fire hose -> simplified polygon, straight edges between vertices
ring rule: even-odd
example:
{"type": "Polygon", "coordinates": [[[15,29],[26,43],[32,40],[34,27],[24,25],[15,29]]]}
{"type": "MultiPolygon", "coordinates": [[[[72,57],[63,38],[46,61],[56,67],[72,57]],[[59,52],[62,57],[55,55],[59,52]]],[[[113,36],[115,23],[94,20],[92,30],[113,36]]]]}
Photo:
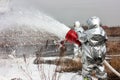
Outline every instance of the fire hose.
{"type": "Polygon", "coordinates": [[[120,77],[120,73],[113,68],[105,59],[104,61],[104,65],[105,65],[115,74],[119,77],[120,77]]]}

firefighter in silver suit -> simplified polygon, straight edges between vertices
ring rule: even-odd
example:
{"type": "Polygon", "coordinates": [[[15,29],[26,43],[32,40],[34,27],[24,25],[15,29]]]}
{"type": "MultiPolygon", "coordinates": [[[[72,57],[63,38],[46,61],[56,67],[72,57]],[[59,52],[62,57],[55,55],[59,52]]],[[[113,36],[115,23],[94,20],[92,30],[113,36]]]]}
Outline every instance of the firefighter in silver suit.
{"type": "MultiPolygon", "coordinates": [[[[76,44],[74,44],[74,54],[73,58],[77,58],[81,57],[82,52],[81,51],[81,47],[80,47],[76,44]]],[[[74,29],[76,33],[82,33],[84,30],[81,25],[79,21],[75,21],[74,25],[74,29]]],[[[79,35],[80,37],[80,34],[79,35]]]]}
{"type": "Polygon", "coordinates": [[[82,58],[82,72],[83,80],[92,80],[91,74],[94,69],[96,73],[96,77],[99,79],[97,80],[107,80],[107,73],[105,71],[104,67],[103,62],[105,58],[106,52],[106,43],[107,37],[106,33],[102,28],[101,26],[100,28],[100,23],[101,23],[99,18],[95,16],[92,17],[87,20],[88,28],[87,30],[82,33],[78,33],[79,39],[81,41],[82,45],[82,55],[81,60],[82,58]]]}

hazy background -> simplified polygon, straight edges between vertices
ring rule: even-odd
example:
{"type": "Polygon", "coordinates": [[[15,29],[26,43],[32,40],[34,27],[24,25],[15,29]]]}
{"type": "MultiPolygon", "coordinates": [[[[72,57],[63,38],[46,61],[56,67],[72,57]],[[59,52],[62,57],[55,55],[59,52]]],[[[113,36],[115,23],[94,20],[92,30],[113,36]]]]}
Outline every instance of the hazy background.
{"type": "Polygon", "coordinates": [[[97,16],[101,18],[103,24],[110,25],[110,26],[112,25],[113,26],[120,25],[120,0],[12,0],[12,4],[14,4],[14,6],[20,6],[28,8],[36,8],[48,15],[52,17],[65,24],[66,25],[73,25],[74,21],[79,20],[81,23],[85,24],[86,20],[91,16],[97,16]]]}

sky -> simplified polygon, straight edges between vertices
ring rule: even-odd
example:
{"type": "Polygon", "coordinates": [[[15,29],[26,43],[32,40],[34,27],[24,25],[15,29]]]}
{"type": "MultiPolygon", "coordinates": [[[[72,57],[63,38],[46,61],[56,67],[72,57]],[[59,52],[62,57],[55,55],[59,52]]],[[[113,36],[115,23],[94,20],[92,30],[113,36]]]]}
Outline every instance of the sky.
{"type": "Polygon", "coordinates": [[[89,17],[94,16],[98,16],[101,20],[102,24],[107,25],[113,26],[120,25],[120,0],[12,0],[12,3],[16,6],[20,6],[28,8],[34,8],[38,9],[42,12],[43,12],[48,15],[65,24],[66,25],[73,25],[75,21],[79,21],[78,20],[82,23],[80,24],[86,24],[86,21],[89,17]]]}

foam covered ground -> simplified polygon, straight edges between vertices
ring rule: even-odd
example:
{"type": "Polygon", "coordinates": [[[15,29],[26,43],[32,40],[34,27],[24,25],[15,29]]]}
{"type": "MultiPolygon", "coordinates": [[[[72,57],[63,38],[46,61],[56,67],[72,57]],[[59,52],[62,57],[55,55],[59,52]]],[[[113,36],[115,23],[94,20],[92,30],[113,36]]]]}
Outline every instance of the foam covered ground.
{"type": "MultiPolygon", "coordinates": [[[[57,66],[48,64],[43,64],[37,65],[33,64],[33,62],[35,58],[33,57],[25,58],[27,59],[21,58],[17,58],[11,57],[7,59],[0,59],[0,80],[9,80],[17,78],[15,79],[20,80],[82,80],[81,76],[79,76],[75,73],[63,73],[65,72],[61,73],[56,73],[55,70],[57,66]]],[[[51,57],[50,59],[52,59],[51,57]]]]}

